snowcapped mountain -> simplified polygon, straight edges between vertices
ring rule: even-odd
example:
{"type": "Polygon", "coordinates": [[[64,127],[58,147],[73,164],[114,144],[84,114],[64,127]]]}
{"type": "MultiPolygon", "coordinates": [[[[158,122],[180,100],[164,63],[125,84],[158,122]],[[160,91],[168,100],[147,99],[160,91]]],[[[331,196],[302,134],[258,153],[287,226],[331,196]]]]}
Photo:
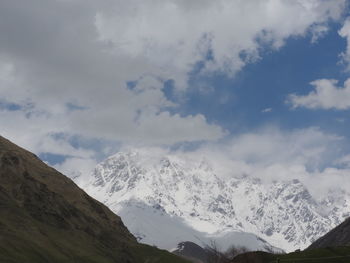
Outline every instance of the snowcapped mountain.
{"type": "Polygon", "coordinates": [[[193,242],[203,247],[211,246],[213,241],[219,249],[225,251],[232,246],[243,246],[250,250],[254,250],[275,251],[280,252],[281,250],[270,245],[269,243],[253,234],[240,231],[235,231],[215,233],[211,234],[198,231],[186,223],[183,218],[175,215],[169,215],[162,207],[155,205],[152,207],[140,201],[133,200],[120,203],[112,208],[116,211],[118,211],[118,215],[123,219],[129,230],[140,242],[152,245],[156,245],[157,247],[171,251],[177,248],[178,244],[185,240],[193,242]]]}
{"type": "Polygon", "coordinates": [[[199,238],[202,244],[214,239],[221,245],[226,246],[245,240],[251,240],[246,244],[254,244],[250,249],[261,249],[268,250],[268,245],[264,240],[273,246],[289,251],[299,248],[304,248],[344,220],[350,213],[350,196],[347,192],[332,191],[321,200],[316,200],[299,180],[265,182],[248,176],[237,178],[222,179],[218,171],[213,168],[208,161],[202,160],[198,162],[174,155],[155,158],[143,152],[134,151],[125,153],[121,152],[110,157],[96,167],[88,183],[83,187],[90,195],[104,203],[115,212],[120,215],[131,232],[138,237],[140,241],[167,249],[175,248],[177,243],[184,241],[191,241],[198,243],[199,238]]]}

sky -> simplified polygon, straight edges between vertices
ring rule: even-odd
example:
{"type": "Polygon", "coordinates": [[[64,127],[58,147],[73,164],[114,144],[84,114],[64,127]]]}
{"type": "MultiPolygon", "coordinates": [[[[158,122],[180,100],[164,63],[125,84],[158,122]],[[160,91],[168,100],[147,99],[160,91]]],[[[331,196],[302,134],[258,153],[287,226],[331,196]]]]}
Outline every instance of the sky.
{"type": "Polygon", "coordinates": [[[98,162],[118,151],[136,148],[171,154],[205,157],[219,165],[227,167],[228,173],[287,179],[300,178],[311,185],[316,180],[326,186],[336,187],[348,180],[350,163],[349,113],[350,109],[350,23],[349,2],[345,0],[141,0],[57,0],[39,1],[2,0],[0,4],[0,134],[36,154],[45,161],[69,176],[87,176],[98,162]]]}

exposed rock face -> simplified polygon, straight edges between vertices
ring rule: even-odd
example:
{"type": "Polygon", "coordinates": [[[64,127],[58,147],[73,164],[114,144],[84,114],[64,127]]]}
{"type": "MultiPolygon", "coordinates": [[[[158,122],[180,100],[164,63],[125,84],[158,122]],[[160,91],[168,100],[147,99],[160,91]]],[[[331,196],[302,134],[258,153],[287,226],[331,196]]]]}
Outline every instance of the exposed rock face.
{"type": "Polygon", "coordinates": [[[147,246],[139,245],[118,216],[111,212],[107,207],[90,197],[69,179],[41,161],[33,154],[13,144],[0,136],[0,262],[23,262],[34,263],[61,262],[106,262],[142,262],[146,260],[153,262],[166,262],[161,260],[162,257],[168,258],[172,262],[182,262],[182,260],[169,254],[147,246]],[[159,260],[150,261],[155,258],[159,260]]]}
{"type": "Polygon", "coordinates": [[[128,204],[132,200],[139,202],[144,202],[146,206],[158,207],[168,215],[182,218],[184,222],[198,231],[213,233],[219,231],[238,231],[252,233],[262,238],[274,246],[290,251],[300,248],[304,248],[341,222],[350,214],[350,195],[345,192],[331,192],[321,200],[314,198],[303,184],[299,180],[277,181],[268,183],[262,182],[258,179],[249,177],[222,179],[220,172],[211,167],[210,163],[204,160],[199,162],[192,162],[180,156],[165,156],[156,160],[152,157],[152,153],[136,152],[118,153],[97,166],[88,184],[83,187],[91,195],[107,205],[115,212],[123,210],[125,215],[127,207],[123,204],[128,204]]]}

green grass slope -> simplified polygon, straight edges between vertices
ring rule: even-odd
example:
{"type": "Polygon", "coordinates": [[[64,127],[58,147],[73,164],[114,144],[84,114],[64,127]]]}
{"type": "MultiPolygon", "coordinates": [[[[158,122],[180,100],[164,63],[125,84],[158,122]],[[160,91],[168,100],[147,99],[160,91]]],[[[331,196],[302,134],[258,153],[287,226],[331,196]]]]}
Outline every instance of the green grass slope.
{"type": "Polygon", "coordinates": [[[350,246],[343,246],[341,247],[333,247],[314,249],[306,250],[298,252],[294,252],[287,254],[276,255],[263,252],[250,252],[243,254],[236,256],[232,262],[233,263],[273,263],[277,262],[282,263],[286,262],[294,263],[292,262],[299,263],[307,262],[314,263],[350,263],[350,246]],[[279,261],[276,260],[279,259],[279,261]]]}
{"type": "Polygon", "coordinates": [[[111,212],[107,207],[90,197],[69,179],[44,163],[33,154],[0,137],[0,263],[60,263],[64,262],[85,263],[140,263],[145,262],[149,263],[158,262],[181,263],[186,261],[166,251],[160,250],[146,245],[138,244],[136,240],[129,232],[119,217],[111,212]]]}

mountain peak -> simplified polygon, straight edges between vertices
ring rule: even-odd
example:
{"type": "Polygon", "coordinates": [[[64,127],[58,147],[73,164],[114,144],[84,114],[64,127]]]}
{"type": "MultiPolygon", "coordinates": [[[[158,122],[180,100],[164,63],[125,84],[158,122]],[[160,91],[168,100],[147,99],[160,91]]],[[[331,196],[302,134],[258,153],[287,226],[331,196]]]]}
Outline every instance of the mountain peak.
{"type": "Polygon", "coordinates": [[[241,177],[222,175],[220,167],[213,166],[204,158],[195,160],[176,155],[152,156],[152,152],[138,152],[123,159],[124,153],[116,154],[97,166],[91,178],[90,182],[85,188],[88,192],[116,212],[123,210],[122,204],[130,200],[140,200],[149,206],[160,205],[168,215],[177,216],[197,231],[205,232],[211,234],[226,231],[240,231],[252,233],[264,239],[276,247],[281,247],[288,251],[306,247],[318,237],[324,234],[344,219],[344,211],[350,211],[350,197],[344,193],[345,202],[328,202],[328,207],[324,207],[325,200],[333,200],[333,192],[323,200],[316,200],[301,181],[296,179],[285,181],[266,182],[248,175],[241,177]]]}

